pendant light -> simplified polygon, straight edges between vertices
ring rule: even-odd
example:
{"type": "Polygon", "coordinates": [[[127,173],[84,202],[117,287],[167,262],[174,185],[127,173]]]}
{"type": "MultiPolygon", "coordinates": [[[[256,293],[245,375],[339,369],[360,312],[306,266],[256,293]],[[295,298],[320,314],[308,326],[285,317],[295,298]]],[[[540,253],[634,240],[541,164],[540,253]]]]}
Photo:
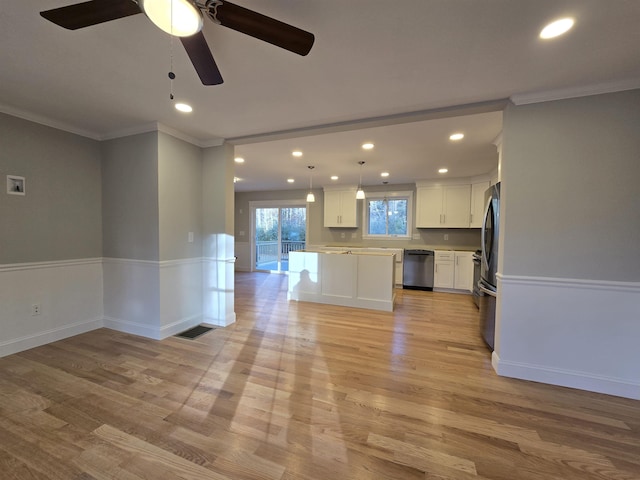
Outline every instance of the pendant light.
{"type": "Polygon", "coordinates": [[[365,163],[365,161],[359,161],[358,163],[360,166],[360,179],[357,192],[356,195],[356,199],[360,200],[365,199],[365,194],[362,188],[362,167],[365,163]]]}
{"type": "Polygon", "coordinates": [[[314,166],[308,166],[308,168],[310,172],[310,190],[308,194],[307,193],[306,202],[311,203],[315,202],[315,197],[312,190],[312,172],[314,168],[314,166]]]}

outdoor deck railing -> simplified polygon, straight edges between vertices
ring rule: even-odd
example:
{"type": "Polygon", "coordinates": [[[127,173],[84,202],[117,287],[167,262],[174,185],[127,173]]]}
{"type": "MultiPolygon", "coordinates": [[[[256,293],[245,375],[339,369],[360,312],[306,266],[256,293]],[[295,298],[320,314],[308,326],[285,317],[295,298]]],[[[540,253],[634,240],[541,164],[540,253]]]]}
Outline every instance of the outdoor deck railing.
{"type": "MultiPolygon", "coordinates": [[[[278,241],[258,241],[256,244],[256,264],[258,265],[278,261],[278,241]]],[[[287,261],[290,253],[288,252],[305,249],[305,241],[281,241],[280,258],[281,261],[287,261]]]]}

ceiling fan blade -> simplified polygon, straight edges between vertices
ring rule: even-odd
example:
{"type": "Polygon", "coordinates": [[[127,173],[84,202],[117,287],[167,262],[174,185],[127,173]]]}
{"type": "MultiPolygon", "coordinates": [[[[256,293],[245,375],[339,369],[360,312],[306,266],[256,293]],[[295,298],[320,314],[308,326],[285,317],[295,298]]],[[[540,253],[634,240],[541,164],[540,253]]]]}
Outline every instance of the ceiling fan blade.
{"type": "Polygon", "coordinates": [[[307,55],[313,45],[315,37],[311,33],[248,9],[223,0],[213,2],[208,12],[209,17],[215,22],[232,29],[303,56],[307,55]]]}
{"type": "Polygon", "coordinates": [[[62,27],[70,30],[74,30],[141,13],[141,11],[137,4],[131,0],[93,0],[41,12],[40,16],[62,27]]]}
{"type": "Polygon", "coordinates": [[[223,79],[209,48],[205,38],[201,31],[189,37],[179,37],[199,77],[204,85],[218,85],[223,83],[223,79]]]}

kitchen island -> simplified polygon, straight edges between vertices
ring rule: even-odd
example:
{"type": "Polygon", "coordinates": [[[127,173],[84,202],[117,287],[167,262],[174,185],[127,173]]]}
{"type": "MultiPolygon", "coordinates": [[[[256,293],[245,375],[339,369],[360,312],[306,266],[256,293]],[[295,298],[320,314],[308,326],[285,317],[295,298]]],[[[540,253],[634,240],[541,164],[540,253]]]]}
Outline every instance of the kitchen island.
{"type": "Polygon", "coordinates": [[[348,250],[330,251],[301,250],[289,252],[289,275],[288,300],[304,301],[387,311],[393,311],[395,296],[394,288],[395,280],[395,254],[382,252],[352,252],[348,250]]]}

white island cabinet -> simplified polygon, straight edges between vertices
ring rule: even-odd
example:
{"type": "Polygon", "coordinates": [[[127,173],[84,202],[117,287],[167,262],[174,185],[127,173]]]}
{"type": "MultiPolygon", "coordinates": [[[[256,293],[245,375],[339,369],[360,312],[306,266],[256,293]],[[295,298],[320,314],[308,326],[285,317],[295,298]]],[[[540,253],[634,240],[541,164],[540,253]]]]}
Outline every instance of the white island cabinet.
{"type": "Polygon", "coordinates": [[[379,253],[339,251],[295,251],[289,253],[289,278],[288,299],[387,311],[392,311],[395,298],[394,288],[395,280],[395,253],[379,253]]]}

